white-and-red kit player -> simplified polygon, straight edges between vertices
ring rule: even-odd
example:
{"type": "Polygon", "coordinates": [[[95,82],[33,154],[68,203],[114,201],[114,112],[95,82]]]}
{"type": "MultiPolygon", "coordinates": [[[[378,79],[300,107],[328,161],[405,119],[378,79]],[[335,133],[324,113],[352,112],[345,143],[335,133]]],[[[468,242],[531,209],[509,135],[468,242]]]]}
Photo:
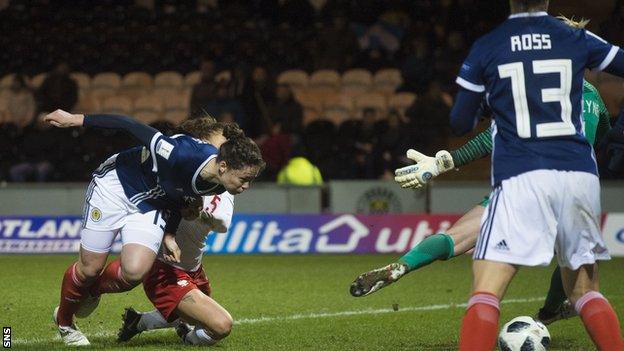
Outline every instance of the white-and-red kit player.
{"type": "Polygon", "coordinates": [[[211,286],[203,268],[202,261],[206,238],[211,232],[226,233],[231,222],[233,213],[233,195],[226,192],[219,195],[205,196],[203,208],[198,218],[194,220],[182,219],[177,227],[167,227],[165,236],[172,240],[171,232],[175,231],[174,239],[179,248],[178,252],[166,254],[161,250],[155,262],[143,282],[145,293],[156,309],[149,312],[141,313],[131,308],[127,308],[123,316],[123,324],[118,334],[118,340],[126,341],[143,331],[174,327],[184,343],[194,345],[212,345],[229,335],[233,321],[230,313],[211,297],[211,286]]]}

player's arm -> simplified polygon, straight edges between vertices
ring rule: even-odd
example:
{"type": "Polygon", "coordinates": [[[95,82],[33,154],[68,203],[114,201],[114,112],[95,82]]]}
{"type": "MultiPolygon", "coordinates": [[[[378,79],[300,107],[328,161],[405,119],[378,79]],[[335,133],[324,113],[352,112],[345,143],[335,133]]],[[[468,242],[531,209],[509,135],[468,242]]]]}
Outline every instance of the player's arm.
{"type": "Polygon", "coordinates": [[[595,69],[619,76],[624,78],[624,51],[616,45],[613,45],[591,32],[586,30],[585,33],[585,40],[588,52],[588,56],[587,67],[595,69]]]}
{"type": "Polygon", "coordinates": [[[163,242],[163,256],[166,261],[170,262],[179,263],[181,255],[181,250],[177,244],[175,240],[175,235],[177,231],[182,218],[181,211],[173,210],[169,212],[169,216],[166,223],[164,231],[163,242]]]}
{"type": "Polygon", "coordinates": [[[491,126],[470,140],[458,149],[450,152],[444,150],[438,151],[434,157],[429,157],[419,153],[414,150],[408,150],[407,157],[418,163],[395,170],[395,181],[400,184],[402,188],[419,188],[435,177],[450,170],[467,164],[473,161],[484,157],[491,153],[492,147],[491,134],[491,126]]]}
{"type": "Polygon", "coordinates": [[[74,127],[97,128],[123,130],[129,133],[139,140],[144,145],[149,147],[151,143],[155,140],[154,136],[162,135],[159,131],[154,128],[139,122],[127,116],[108,114],[73,114],[59,109],[47,115],[43,120],[54,126],[63,128],[74,127]]]}
{"type": "Polygon", "coordinates": [[[610,121],[611,117],[602,99],[598,93],[596,94],[599,111],[599,118],[596,132],[596,136],[594,142],[594,148],[598,149],[601,145],[600,141],[608,134],[611,129],[610,121]]]}
{"type": "Polygon", "coordinates": [[[489,127],[483,131],[456,150],[450,152],[455,168],[460,167],[487,156],[492,152],[492,131],[491,127],[489,127]]]}
{"type": "Polygon", "coordinates": [[[450,115],[450,123],[452,132],[457,136],[463,135],[471,131],[477,125],[480,114],[476,112],[479,112],[484,95],[484,91],[473,90],[469,90],[466,88],[462,88],[458,93],[450,115]]]}

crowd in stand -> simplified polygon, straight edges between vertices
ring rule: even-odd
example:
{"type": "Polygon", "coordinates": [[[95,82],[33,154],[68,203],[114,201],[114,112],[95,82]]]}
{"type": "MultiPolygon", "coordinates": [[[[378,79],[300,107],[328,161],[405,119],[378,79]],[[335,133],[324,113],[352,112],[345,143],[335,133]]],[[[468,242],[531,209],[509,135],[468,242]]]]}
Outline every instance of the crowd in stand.
{"type": "MultiPolygon", "coordinates": [[[[268,165],[262,179],[274,180],[293,154],[304,155],[317,166],[325,179],[375,179],[392,177],[392,170],[407,160],[401,158],[408,146],[430,154],[448,145],[448,114],[455,88],[454,77],[473,40],[503,20],[507,5],[505,1],[453,0],[377,0],[325,1],[289,0],[219,1],[215,0],[177,1],[79,1],[63,6],[46,1],[14,1],[0,11],[0,47],[0,76],[12,74],[11,82],[0,91],[0,147],[3,151],[0,161],[0,181],[86,181],[92,170],[109,155],[135,143],[128,138],[119,138],[112,132],[51,129],[41,123],[41,114],[57,108],[74,111],[81,93],[78,83],[69,72],[82,72],[92,75],[103,72],[115,72],[121,75],[137,71],[153,74],[165,71],[175,71],[185,74],[199,69],[199,79],[188,93],[188,116],[193,119],[208,113],[221,121],[235,121],[260,144],[268,165]],[[307,120],[305,107],[297,97],[295,87],[277,81],[282,71],[297,69],[311,72],[326,69],[342,72],[359,67],[373,73],[386,68],[400,69],[402,83],[395,92],[410,92],[419,97],[405,110],[361,108],[353,118],[337,123],[322,119],[307,120]],[[35,84],[34,77],[48,71],[43,80],[35,84]]],[[[615,44],[622,40],[623,13],[617,11],[602,28],[615,44]]],[[[175,125],[157,120],[153,125],[166,132],[173,132],[175,125]]]]}

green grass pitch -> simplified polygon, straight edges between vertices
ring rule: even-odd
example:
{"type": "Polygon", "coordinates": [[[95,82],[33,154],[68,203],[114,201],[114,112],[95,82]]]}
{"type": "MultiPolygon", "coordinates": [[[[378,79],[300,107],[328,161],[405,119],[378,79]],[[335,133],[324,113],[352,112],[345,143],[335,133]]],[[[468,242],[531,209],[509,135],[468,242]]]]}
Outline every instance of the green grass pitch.
{"type": "MultiPolygon", "coordinates": [[[[471,281],[470,258],[464,257],[445,262],[438,262],[409,275],[396,284],[365,298],[352,298],[348,292],[349,283],[360,273],[392,261],[397,256],[369,255],[343,256],[213,256],[204,258],[205,269],[212,283],[214,298],[230,311],[237,322],[230,336],[214,348],[222,350],[456,350],[459,326],[464,310],[463,304],[467,301],[471,281]],[[398,311],[393,311],[393,304],[398,304],[398,311]]],[[[13,349],[46,350],[64,349],[51,320],[52,309],[58,304],[60,280],[65,269],[74,260],[75,256],[0,256],[2,271],[0,285],[1,301],[0,324],[12,327],[13,349]]],[[[120,315],[126,305],[144,311],[152,308],[140,287],[128,293],[104,296],[99,308],[87,319],[77,321],[93,345],[86,349],[127,350],[141,350],[186,349],[172,330],[143,333],[128,343],[117,344],[115,334],[120,325],[120,315]]],[[[540,306],[547,289],[552,267],[521,270],[509,290],[502,308],[501,324],[516,316],[534,314],[540,306]]],[[[594,350],[593,346],[578,318],[554,323],[549,328],[553,339],[552,350],[594,350]]],[[[601,264],[602,291],[610,300],[620,317],[624,318],[623,258],[601,264]]]]}

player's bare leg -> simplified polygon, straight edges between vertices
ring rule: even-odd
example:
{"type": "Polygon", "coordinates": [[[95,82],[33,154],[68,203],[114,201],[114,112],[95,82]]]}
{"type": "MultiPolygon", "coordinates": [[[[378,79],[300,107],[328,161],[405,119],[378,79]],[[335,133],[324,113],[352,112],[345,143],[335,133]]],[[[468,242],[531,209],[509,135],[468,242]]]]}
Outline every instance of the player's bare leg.
{"type": "Polygon", "coordinates": [[[350,294],[356,297],[368,295],[395,282],[403,276],[412,271],[416,270],[437,260],[446,260],[468,252],[475,246],[479,231],[481,218],[484,211],[484,206],[478,205],[465,214],[444,233],[439,233],[428,237],[399,259],[399,261],[383,267],[361,274],[350,286],[350,294]]]}
{"type": "Polygon", "coordinates": [[[80,346],[89,344],[87,338],[79,331],[74,322],[74,315],[80,310],[82,302],[89,296],[88,287],[93,284],[101,272],[105,264],[108,254],[89,251],[81,247],[79,254],[79,260],[70,266],[66,271],[62,282],[60,303],[54,312],[53,318],[58,327],[60,335],[67,346],[80,346]]]}
{"type": "Polygon", "coordinates": [[[598,292],[599,288],[598,264],[592,264],[590,265],[584,265],[575,271],[565,267],[561,267],[561,271],[564,288],[571,301],[582,320],[592,340],[601,351],[620,351],[624,350],[624,341],[621,334],[619,320],[613,309],[606,298],[598,292]]]}
{"type": "Polygon", "coordinates": [[[475,350],[493,350],[496,345],[496,338],[498,331],[498,322],[500,313],[499,306],[500,301],[504,295],[509,284],[517,271],[517,267],[506,263],[483,260],[476,260],[473,264],[473,283],[472,294],[467,307],[463,320],[460,335],[460,351],[475,350]]]}
{"type": "Polygon", "coordinates": [[[224,338],[230,334],[233,323],[233,319],[227,310],[226,310],[210,297],[205,294],[198,289],[194,289],[187,293],[177,306],[176,311],[180,318],[186,322],[192,324],[195,328],[190,328],[182,324],[178,332],[184,342],[189,344],[198,345],[211,345],[224,338]]]}

